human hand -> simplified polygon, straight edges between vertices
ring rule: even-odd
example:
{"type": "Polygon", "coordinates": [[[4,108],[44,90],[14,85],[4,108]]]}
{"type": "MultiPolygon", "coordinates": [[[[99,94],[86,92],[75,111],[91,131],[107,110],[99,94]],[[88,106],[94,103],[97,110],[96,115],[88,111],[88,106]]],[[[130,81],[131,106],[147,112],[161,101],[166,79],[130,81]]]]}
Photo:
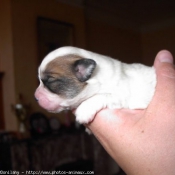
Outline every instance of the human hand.
{"type": "Polygon", "coordinates": [[[157,77],[157,81],[156,90],[154,96],[147,109],[141,110],[131,110],[123,109],[117,110],[105,109],[99,112],[91,123],[87,125],[104,147],[107,151],[119,165],[127,174],[134,175],[165,175],[175,175],[175,168],[174,164],[175,160],[175,71],[173,63],[173,58],[170,52],[164,50],[158,53],[155,60],[154,65],[156,72],[157,77]]]}

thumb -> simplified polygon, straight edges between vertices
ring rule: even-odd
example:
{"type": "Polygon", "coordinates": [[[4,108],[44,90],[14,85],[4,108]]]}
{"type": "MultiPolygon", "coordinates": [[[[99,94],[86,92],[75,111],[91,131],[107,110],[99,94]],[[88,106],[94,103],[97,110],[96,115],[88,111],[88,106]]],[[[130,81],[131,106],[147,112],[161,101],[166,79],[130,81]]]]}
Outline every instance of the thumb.
{"type": "Polygon", "coordinates": [[[155,72],[156,70],[157,82],[156,89],[154,98],[156,102],[159,101],[164,107],[163,103],[165,102],[165,103],[169,102],[169,104],[171,104],[175,102],[175,71],[173,63],[173,58],[172,54],[168,51],[167,50],[163,50],[158,53],[154,62],[155,72]]]}
{"type": "Polygon", "coordinates": [[[173,62],[173,58],[172,54],[168,51],[167,50],[163,50],[159,52],[158,53],[156,57],[154,63],[154,68],[155,66],[156,70],[159,70],[160,67],[165,66],[165,65],[170,66],[174,68],[173,62]]]}

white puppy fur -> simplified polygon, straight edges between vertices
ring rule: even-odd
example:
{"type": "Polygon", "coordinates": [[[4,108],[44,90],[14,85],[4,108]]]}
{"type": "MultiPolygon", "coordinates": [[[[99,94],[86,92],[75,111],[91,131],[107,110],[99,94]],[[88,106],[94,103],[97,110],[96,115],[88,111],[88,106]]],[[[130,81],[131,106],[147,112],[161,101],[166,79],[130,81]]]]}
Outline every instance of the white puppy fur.
{"type": "Polygon", "coordinates": [[[140,109],[148,108],[147,107],[152,98],[154,94],[156,83],[156,76],[155,72],[154,67],[150,67],[140,64],[127,64],[115,59],[88,51],[81,49],[73,47],[62,47],[52,52],[46,56],[40,66],[38,71],[39,75],[40,84],[35,93],[35,97],[37,98],[40,105],[47,110],[53,112],[59,112],[63,110],[72,109],[76,109],[75,113],[76,119],[79,123],[87,123],[92,121],[97,112],[104,108],[121,109],[119,108],[140,109]],[[61,97],[57,94],[55,94],[46,89],[42,81],[42,74],[46,69],[47,65],[55,59],[62,56],[71,55],[71,54],[79,56],[83,58],[88,58],[94,60],[96,63],[96,67],[93,72],[90,78],[86,81],[86,85],[82,91],[73,98],[65,98],[61,97]]]}

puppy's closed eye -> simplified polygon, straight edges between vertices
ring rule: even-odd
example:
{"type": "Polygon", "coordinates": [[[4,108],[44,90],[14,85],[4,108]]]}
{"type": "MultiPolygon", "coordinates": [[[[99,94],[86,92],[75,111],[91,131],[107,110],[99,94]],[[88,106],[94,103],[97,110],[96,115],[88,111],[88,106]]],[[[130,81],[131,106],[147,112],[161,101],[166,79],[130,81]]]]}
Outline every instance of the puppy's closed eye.
{"type": "Polygon", "coordinates": [[[54,77],[48,77],[44,79],[42,79],[42,81],[43,83],[46,88],[52,92],[58,94],[60,94],[60,91],[63,89],[64,85],[65,84],[63,79],[58,79],[54,77]]]}
{"type": "Polygon", "coordinates": [[[46,81],[49,83],[51,83],[57,80],[55,77],[50,77],[52,76],[48,77],[46,81]]]}
{"type": "Polygon", "coordinates": [[[44,79],[42,79],[42,81],[45,87],[51,92],[58,95],[63,97],[64,98],[72,98],[74,97],[81,91],[82,87],[78,86],[77,85],[73,79],[66,77],[58,77],[60,78],[54,77],[50,77],[50,76],[44,79]]]}

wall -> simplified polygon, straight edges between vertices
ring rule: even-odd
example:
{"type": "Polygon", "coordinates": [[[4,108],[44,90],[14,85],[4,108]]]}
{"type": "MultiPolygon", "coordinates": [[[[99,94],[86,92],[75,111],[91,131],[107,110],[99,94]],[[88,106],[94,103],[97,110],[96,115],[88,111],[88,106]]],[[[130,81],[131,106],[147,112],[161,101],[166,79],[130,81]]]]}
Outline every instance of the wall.
{"type": "MultiPolygon", "coordinates": [[[[172,53],[175,57],[175,37],[174,33],[175,29],[175,24],[171,23],[173,24],[171,24],[167,26],[163,25],[163,24],[157,28],[153,28],[146,31],[142,33],[141,37],[142,43],[142,55],[143,63],[144,63],[148,65],[152,65],[154,61],[155,57],[159,50],[166,49],[172,52],[172,53]]],[[[166,25],[166,22],[165,23],[166,25]]]]}
{"type": "Polygon", "coordinates": [[[12,111],[11,106],[13,104],[15,104],[15,84],[14,67],[13,46],[12,37],[11,8],[11,4],[10,0],[1,0],[0,3],[0,71],[4,71],[3,82],[3,98],[5,122],[5,128],[9,130],[16,130],[17,126],[17,124],[16,119],[12,111]]]}
{"type": "Polygon", "coordinates": [[[141,60],[141,51],[140,36],[139,32],[132,30],[123,29],[114,25],[107,24],[100,21],[91,19],[92,20],[87,19],[86,24],[87,44],[88,49],[93,51],[96,52],[116,58],[128,63],[135,62],[140,62],[141,60]]]}

